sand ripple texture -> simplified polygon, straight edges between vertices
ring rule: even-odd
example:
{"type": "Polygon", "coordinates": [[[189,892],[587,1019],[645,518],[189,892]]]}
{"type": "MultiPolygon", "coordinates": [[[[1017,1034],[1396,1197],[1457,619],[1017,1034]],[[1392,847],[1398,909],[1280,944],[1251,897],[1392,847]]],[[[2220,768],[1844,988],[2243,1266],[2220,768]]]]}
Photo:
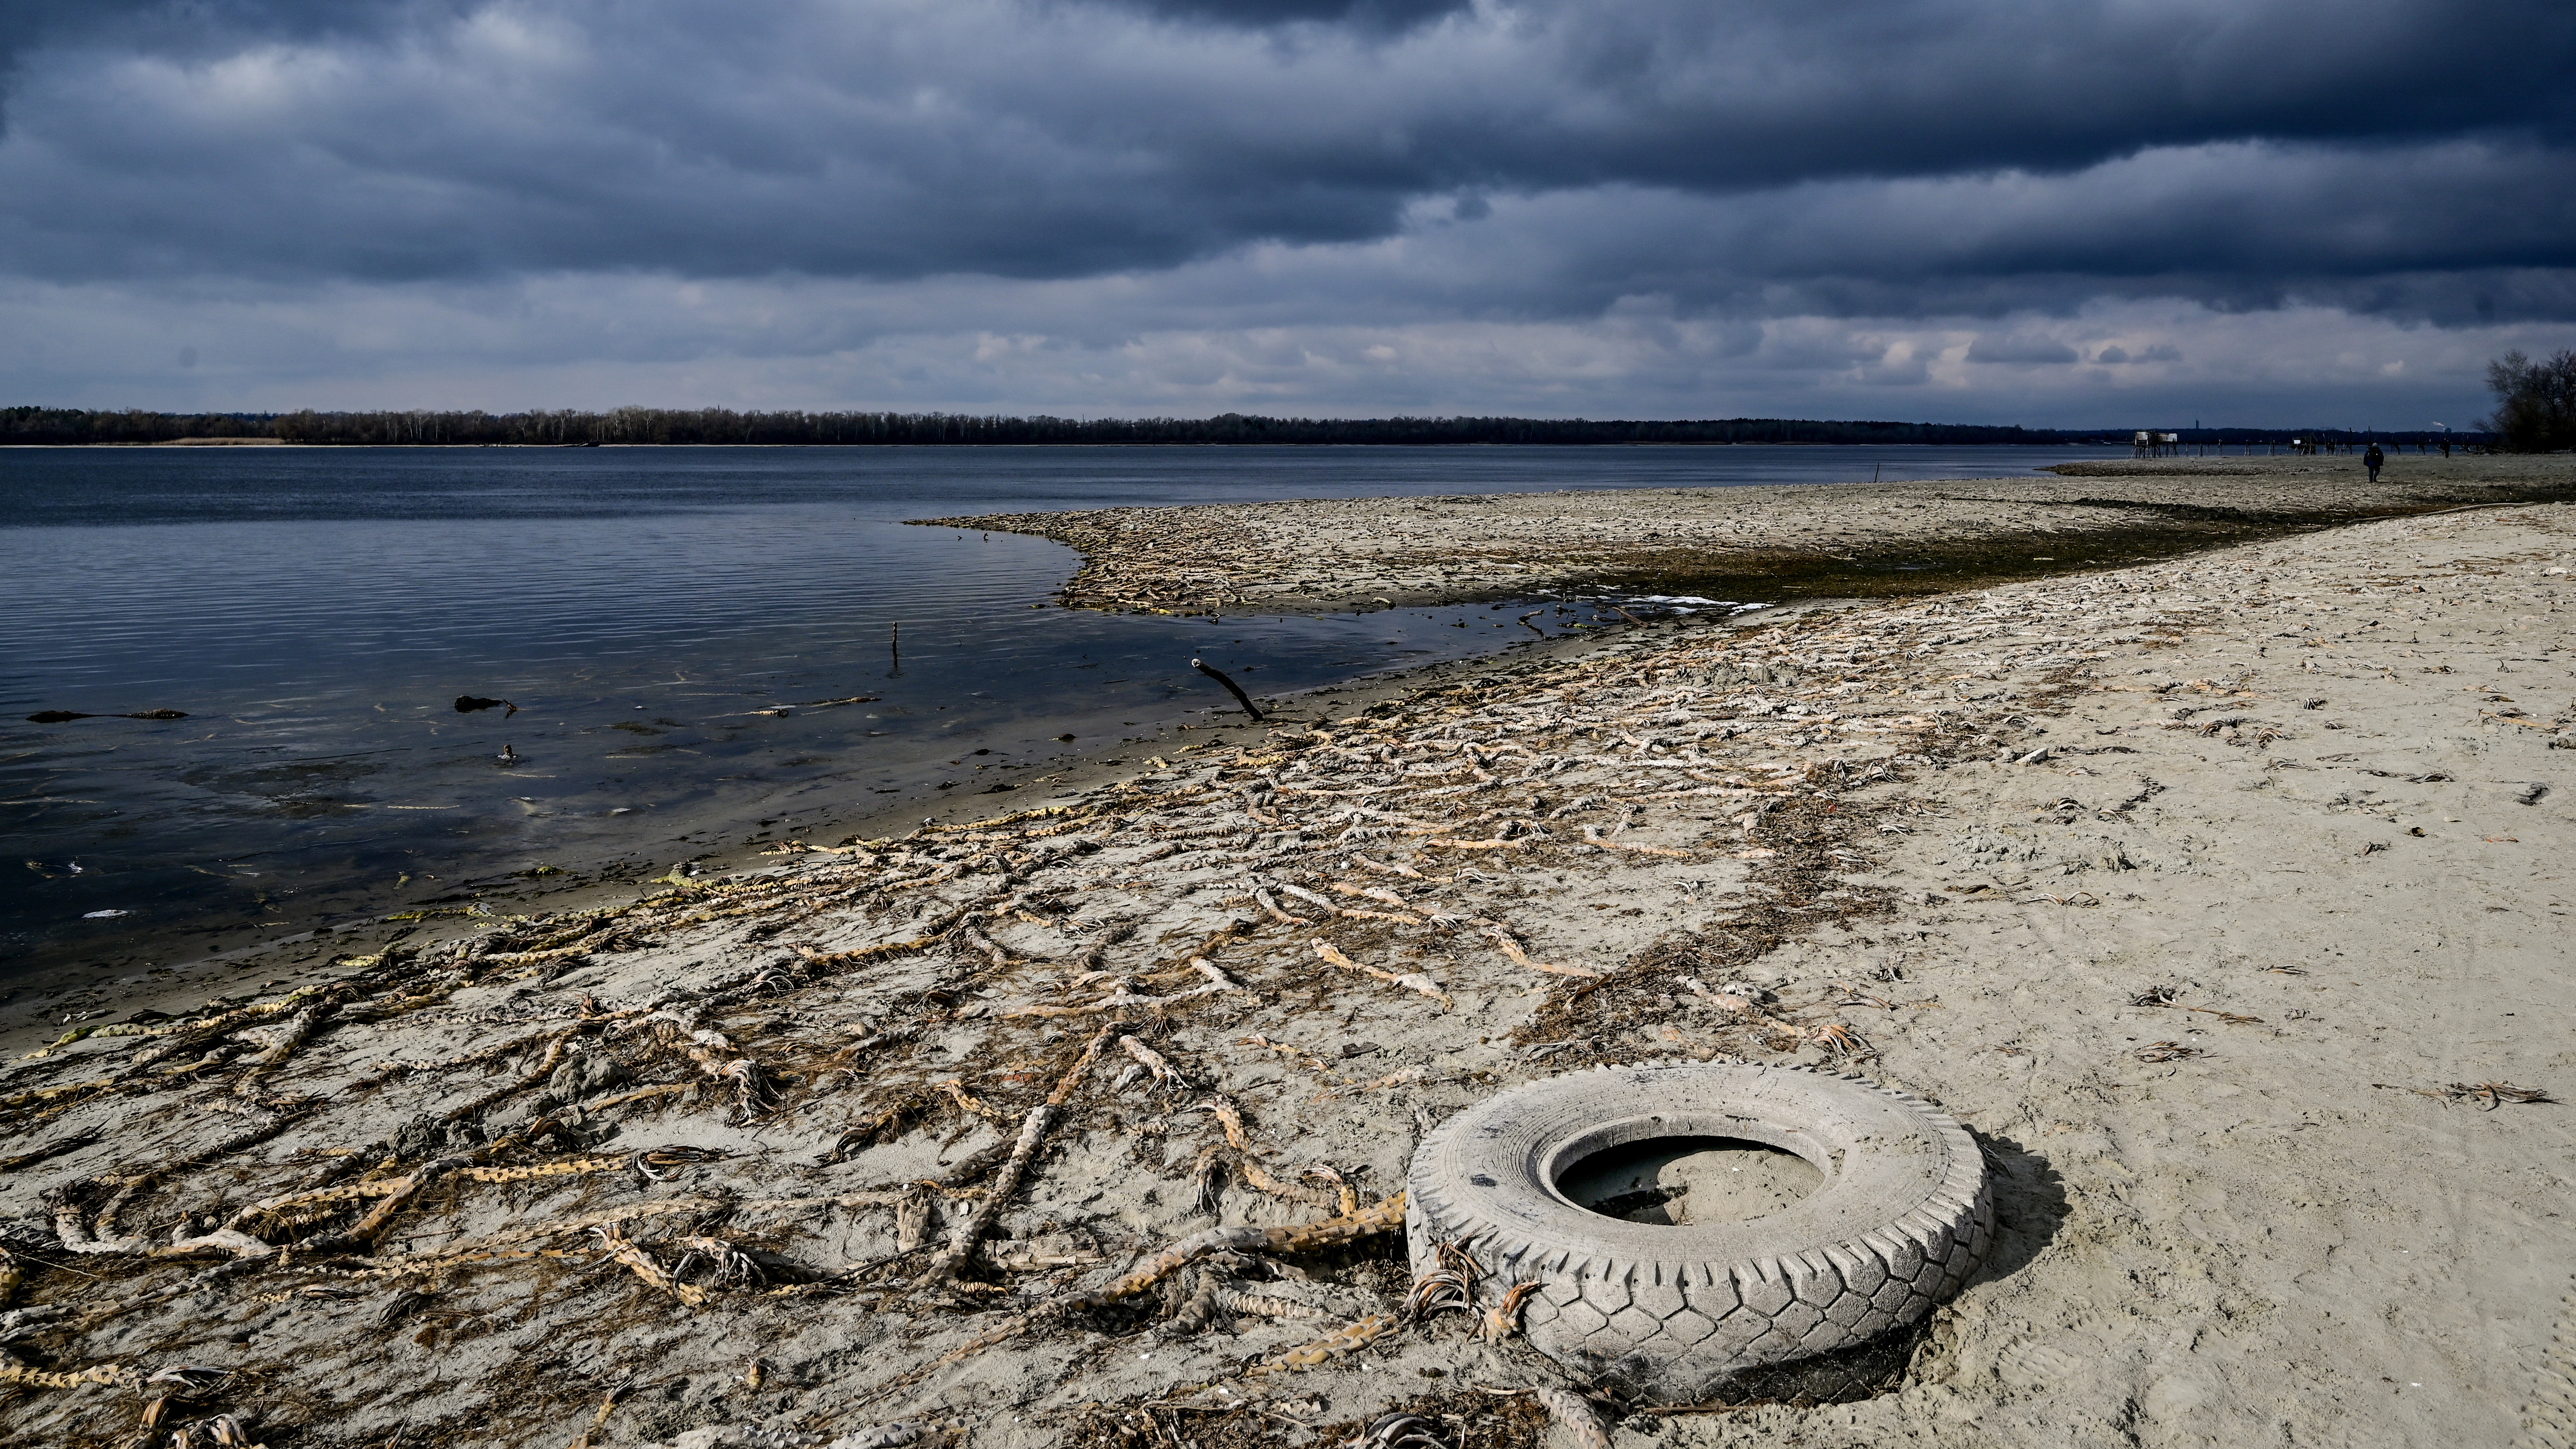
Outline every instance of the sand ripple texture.
{"type": "Polygon", "coordinates": [[[1081,1444],[1340,1442],[1392,1406],[1479,1444],[1535,1445],[1549,1412],[1585,1413],[1468,1260],[1410,1293],[1390,1201],[1426,1126],[1512,1082],[1605,1061],[1722,1056],[1853,1069],[1937,1101],[1978,1133],[2000,1193],[1996,1252],[1877,1398],[1645,1421],[1663,1444],[2503,1444],[2554,1413],[2543,1358],[2576,1249],[2569,1094],[2570,582],[2576,508],[2527,506],[2367,524],[2124,571],[1810,614],[1742,632],[1680,622],[1368,708],[1171,754],[1119,784],[978,823],[786,849],[768,870],[663,881],[629,908],[499,922],[176,1014],[78,1026],[2,1079],[0,1411],[27,1442],[101,1446],[233,1417],[234,1443],[1081,1444]]]}
{"type": "Polygon", "coordinates": [[[1072,605],[1201,614],[1243,608],[1336,608],[1523,595],[1535,588],[1598,581],[1743,577],[1789,561],[1889,551],[1984,550],[2026,559],[2030,550],[2138,529],[2240,535],[2248,529],[2395,514],[2524,497],[2555,497],[2574,482],[2564,460],[2400,455],[2374,486],[2355,458],[2337,456],[2083,462],[2058,466],[2053,477],[1926,482],[1333,499],[993,515],[926,522],[1043,536],[1081,549],[1086,561],[1062,594],[1072,605]]]}

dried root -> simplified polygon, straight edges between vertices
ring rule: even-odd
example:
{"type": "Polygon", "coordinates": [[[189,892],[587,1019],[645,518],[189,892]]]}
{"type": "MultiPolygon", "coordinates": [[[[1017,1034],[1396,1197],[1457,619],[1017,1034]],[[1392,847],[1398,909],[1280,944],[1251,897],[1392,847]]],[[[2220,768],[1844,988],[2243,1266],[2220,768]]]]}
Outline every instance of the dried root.
{"type": "Polygon", "coordinates": [[[696,1307],[703,1305],[708,1296],[705,1290],[680,1280],[677,1275],[661,1266],[646,1250],[628,1238],[619,1226],[597,1226],[591,1230],[607,1249],[609,1258],[627,1268],[651,1288],[668,1294],[687,1306],[696,1307]]]}
{"type": "Polygon", "coordinates": [[[716,1287],[756,1286],[768,1282],[768,1274],[759,1262],[726,1240],[708,1235],[685,1235],[671,1240],[682,1254],[672,1271],[675,1277],[683,1277],[695,1270],[703,1270],[702,1276],[716,1287]]]}
{"type": "Polygon", "coordinates": [[[131,1387],[140,1382],[141,1376],[133,1368],[108,1365],[100,1365],[78,1371],[62,1372],[39,1370],[25,1366],[4,1350],[0,1350],[0,1384],[21,1385],[29,1387],[66,1389],[98,1385],[113,1387],[131,1387]]]}
{"type": "Polygon", "coordinates": [[[628,1162],[637,1173],[651,1181],[666,1181],[676,1176],[681,1168],[725,1159],[729,1154],[722,1150],[678,1145],[666,1145],[638,1153],[628,1162]]]}
{"type": "MultiPolygon", "coordinates": [[[[2492,1111],[2505,1104],[2554,1104],[2557,1100],[2542,1089],[2522,1088],[2509,1083],[2489,1081],[2473,1084],[2455,1082],[2439,1088],[2396,1088],[2446,1103],[2469,1101],[2479,1103],[2481,1110],[2492,1111]]],[[[2387,1090],[2391,1084],[2375,1084],[2387,1090]]]]}
{"type": "Polygon", "coordinates": [[[2556,1100],[2548,1095],[2545,1090],[2523,1088],[2507,1083],[2489,1081],[2473,1084],[2451,1083],[2444,1091],[2455,1099],[2481,1100],[2487,1111],[2505,1103],[2528,1104],[2552,1103],[2556,1100]]]}
{"type": "Polygon", "coordinates": [[[934,1208],[933,1194],[927,1190],[917,1188],[904,1194],[896,1205],[897,1250],[904,1255],[917,1251],[927,1239],[932,1224],[934,1208]]]}
{"type": "MultiPolygon", "coordinates": [[[[1210,1228],[1183,1239],[1108,1284],[1091,1290],[1061,1295],[953,1349],[928,1367],[935,1368],[954,1363],[1034,1329],[1082,1311],[1142,1295],[1199,1260],[1217,1253],[1276,1254],[1334,1246],[1402,1228],[1405,1196],[1401,1193],[1354,1213],[1302,1226],[1265,1228],[1248,1226],[1210,1228]]],[[[1358,1341],[1365,1342],[1393,1324],[1391,1320],[1368,1320],[1382,1325],[1358,1341]]]]}
{"type": "Polygon", "coordinates": [[[1074,1065],[1059,1081],[1047,1100],[1027,1114],[1010,1154],[997,1173],[994,1182],[965,1222],[953,1229],[949,1243],[938,1252],[919,1282],[923,1286],[953,1284],[958,1267],[988,1230],[993,1221],[1014,1193],[1046,1134],[1072,1094],[1094,1064],[1114,1027],[1105,1027],[1093,1036],[1074,1065]]]}
{"type": "Polygon", "coordinates": [[[1884,998],[1841,982],[1831,982],[1832,987],[1841,993],[1834,1004],[1838,1006],[1865,1006],[1887,1010],[1895,1010],[1896,1004],[1884,998]]]}
{"type": "Polygon", "coordinates": [[[1002,1114],[980,1099],[968,1093],[959,1079],[948,1079],[935,1084],[941,1090],[965,1113],[991,1121],[1004,1121],[1002,1114]]]}
{"type": "Polygon", "coordinates": [[[1435,1255],[1440,1267],[1416,1278],[1398,1316],[1402,1321],[1418,1323],[1435,1314],[1448,1311],[1470,1312],[1475,1307],[1475,1284],[1482,1271],[1472,1257],[1454,1243],[1445,1241],[1436,1244],[1435,1255]]]}
{"type": "Polygon", "coordinates": [[[1230,1150],[1222,1146],[1211,1146],[1202,1150],[1194,1161],[1192,1173],[1193,1195],[1193,1212],[1213,1215],[1219,1208],[1225,1166],[1231,1156],[1230,1150]]]}
{"type": "Polygon", "coordinates": [[[1849,1026],[1839,1022],[1828,1022],[1809,1028],[1805,1034],[1809,1041],[1837,1059],[1876,1055],[1866,1039],[1849,1026]]]}
{"type": "Polygon", "coordinates": [[[1499,928],[1489,928],[1487,934],[1494,939],[1505,955],[1521,966],[1552,974],[1591,979],[1602,979],[1607,973],[1586,967],[1571,966],[1542,962],[1528,956],[1523,947],[1506,932],[1499,928]]]}
{"type": "Polygon", "coordinates": [[[1122,1035],[1119,1039],[1120,1046],[1151,1074],[1157,1086],[1164,1089],[1189,1090],[1195,1086],[1192,1080],[1176,1068],[1165,1058],[1132,1035],[1122,1035]]]}
{"type": "Polygon", "coordinates": [[[1534,1387],[1530,1391],[1548,1411],[1576,1449],[1611,1449],[1612,1441],[1608,1428],[1588,1400],[1571,1391],[1550,1387],[1534,1387]]]}
{"type": "Polygon", "coordinates": [[[1241,1152],[1250,1153],[1254,1150],[1239,1108],[1231,1099],[1221,1094],[1213,1095],[1207,1105],[1223,1128],[1229,1145],[1241,1152]]]}
{"type": "Polygon", "coordinates": [[[2137,1060],[2150,1063],[2161,1063],[2207,1056],[2208,1052],[2202,1048],[2172,1041],[2159,1041],[2138,1049],[2132,1054],[2137,1060]]]}
{"type": "Polygon", "coordinates": [[[1449,1443],[1441,1437],[1437,1422],[1412,1414],[1399,1412],[1385,1415],[1372,1422],[1365,1431],[1344,1443],[1340,1449],[1449,1449],[1449,1443]]]}
{"type": "Polygon", "coordinates": [[[1542,1285],[1532,1280],[1513,1284],[1501,1296],[1488,1304],[1481,1321],[1479,1338],[1490,1343],[1499,1343],[1520,1332],[1522,1313],[1527,1299],[1537,1293],[1542,1285]]]}
{"type": "Polygon", "coordinates": [[[1248,1376],[1258,1376],[1281,1370],[1302,1371],[1317,1367],[1364,1347],[1398,1326],[1398,1319],[1385,1315],[1372,1315],[1347,1326],[1322,1339],[1289,1351],[1246,1372],[1248,1376]]]}
{"type": "Polygon", "coordinates": [[[1335,1209],[1339,1204],[1333,1194],[1279,1179],[1249,1154],[1242,1154],[1236,1158],[1237,1168],[1247,1184],[1265,1193],[1329,1210],[1335,1209]]]}
{"type": "Polygon", "coordinates": [[[1439,1002],[1444,1010],[1454,1010],[1455,1002],[1430,976],[1420,973],[1390,973],[1366,966],[1353,960],[1328,943],[1320,940],[1314,943],[1318,956],[1338,968],[1370,976],[1418,993],[1439,1002]]]}
{"type": "Polygon", "coordinates": [[[1315,924],[1311,919],[1296,916],[1283,909],[1267,888],[1256,888],[1252,893],[1254,901],[1270,916],[1282,923],[1301,927],[1315,924]]]}
{"type": "Polygon", "coordinates": [[[828,1161],[841,1161],[878,1142],[890,1140],[899,1135],[930,1108],[931,1100],[922,1094],[914,1093],[905,1096],[893,1106],[862,1122],[850,1126],[839,1134],[827,1156],[828,1161]]]}
{"type": "Polygon", "coordinates": [[[322,1021],[333,1013],[351,990],[344,984],[323,993],[320,998],[296,1013],[278,1028],[260,1035],[265,1037],[265,1049],[250,1059],[248,1071],[234,1081],[234,1094],[247,1100],[256,1099],[259,1085],[266,1076],[283,1064],[296,1048],[302,1044],[322,1021]]]}
{"type": "Polygon", "coordinates": [[[1314,1305],[1279,1296],[1248,1294],[1221,1287],[1213,1295],[1218,1306],[1226,1311],[1240,1315],[1285,1320],[1320,1320],[1331,1316],[1328,1311],[1314,1305]]]}

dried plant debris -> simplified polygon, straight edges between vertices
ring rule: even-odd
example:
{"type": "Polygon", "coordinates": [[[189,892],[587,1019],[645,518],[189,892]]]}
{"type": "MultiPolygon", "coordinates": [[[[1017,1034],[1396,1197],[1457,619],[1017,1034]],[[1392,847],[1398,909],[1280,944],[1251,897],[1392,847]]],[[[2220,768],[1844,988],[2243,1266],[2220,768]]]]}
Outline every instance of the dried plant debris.
{"type": "Polygon", "coordinates": [[[1173,1449],[1176,1443],[1206,1449],[1266,1449],[1284,1443],[1310,1443],[1324,1449],[1367,1443],[1382,1424],[1395,1433],[1416,1436],[1407,1449],[1427,1449],[1430,1443],[1449,1449],[1539,1449],[1547,1440],[1550,1421],[1546,1409],[1529,1394],[1496,1395],[1469,1390],[1408,1398],[1365,1418],[1327,1421],[1321,1400],[1284,1393],[1216,1399],[1160,1400],[1127,1407],[1105,1406],[1088,1410],[1060,1426],[1061,1441],[1075,1449],[1173,1449]]]}
{"type": "Polygon", "coordinates": [[[2208,1056],[2208,1052],[2201,1047],[2173,1041],[2159,1041],[2137,1049],[2131,1054],[2139,1061],[2151,1063],[2164,1063],[2208,1056]]]}
{"type": "Polygon", "coordinates": [[[1419,1322],[1437,1313],[1449,1311],[1469,1312],[1476,1306],[1476,1280],[1483,1275],[1480,1267],[1462,1247],[1445,1241],[1435,1245],[1436,1268],[1417,1277],[1400,1313],[1407,1322],[1419,1322]]]}
{"type": "MultiPolygon", "coordinates": [[[[1414,1282],[1399,1256],[1402,1172],[1420,1125],[1515,1080],[1644,1054],[1856,1063],[1902,1041],[1927,993],[1851,964],[1794,984],[1758,962],[1920,904],[1872,872],[1909,830],[1908,782],[1936,767],[1996,756],[2004,723],[1945,688],[1966,663],[2029,677],[2011,708],[2026,723],[2080,676],[2087,642],[2179,628],[2208,612],[2146,588],[2086,581],[1606,640],[1582,656],[1507,663],[1336,719],[1269,719],[1156,760],[1151,772],[1021,812],[830,844],[790,840],[752,872],[665,875],[627,906],[465,922],[341,959],[331,979],[136,1021],[80,1020],[0,1073],[9,1211],[0,1221],[0,1393],[32,1442],[103,1445],[133,1435],[137,1385],[166,1400],[155,1433],[229,1413],[275,1441],[568,1441],[605,1408],[596,1436],[638,1443],[753,1417],[781,1444],[943,1418],[969,1377],[1076,1443],[1230,1445],[1302,1426],[1344,1443],[1401,1411],[1385,1447],[1531,1445],[1548,1415],[1535,1397],[1343,1401],[1344,1424],[1290,1407],[1304,1382],[1383,1379],[1357,1367],[1401,1344],[1512,1354],[1528,1287],[1489,1283],[1457,1253],[1414,1282]],[[1175,1381],[1213,1387],[1149,1408],[1175,1381]]],[[[2200,1048],[2159,1041],[2140,1060],[2181,1061],[2200,1048]]],[[[2497,1083],[2457,1100],[2542,1100],[2497,1083]]]]}
{"type": "Polygon", "coordinates": [[[2376,1082],[2373,1086],[2381,1089],[2405,1091],[2446,1103],[2470,1102],[2489,1112],[2507,1104],[2555,1104],[2558,1100],[2542,1089],[2526,1088],[2503,1082],[2488,1081],[2473,1084],[2457,1082],[2434,1088],[2406,1087],[2376,1082]]]}
{"type": "MultiPolygon", "coordinates": [[[[1200,616],[1284,605],[1384,606],[1391,600],[1526,600],[1561,588],[1591,599],[1490,615],[1495,624],[1551,616],[1558,625],[1615,623],[1672,606],[1707,607],[1718,600],[1674,597],[1675,580],[1719,578],[1763,597],[1919,593],[2065,568],[2079,558],[2129,559],[2367,511],[2408,511],[2431,502],[2494,503],[2494,485],[2392,479],[2361,500],[2349,480],[2246,467],[2227,478],[2227,508],[2209,507],[2209,475],[1987,479],[1940,490],[1938,510],[1924,510],[1924,485],[1838,485],[1830,505],[1832,547],[1816,548],[1815,503],[1790,486],[1590,493],[1574,508],[1562,494],[1316,499],[1221,505],[1127,507],[915,520],[924,525],[1036,535],[1074,546],[1084,558],[1060,596],[1067,605],[1200,616]],[[1927,572],[1852,567],[1867,556],[1942,567],[1927,572]],[[1600,598],[1602,580],[1634,580],[1637,593],[1600,598]]],[[[2552,496],[2548,485],[2532,477],[2504,497],[2552,496]]]]}

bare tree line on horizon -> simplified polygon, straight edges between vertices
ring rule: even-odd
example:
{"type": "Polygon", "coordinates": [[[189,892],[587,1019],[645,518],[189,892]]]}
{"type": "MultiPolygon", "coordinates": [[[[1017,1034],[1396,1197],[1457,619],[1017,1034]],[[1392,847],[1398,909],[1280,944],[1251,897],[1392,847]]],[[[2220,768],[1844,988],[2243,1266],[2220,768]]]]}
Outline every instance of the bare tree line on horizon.
{"type": "MultiPolygon", "coordinates": [[[[477,410],[174,414],[150,411],[0,407],[0,445],[127,445],[235,438],[330,446],[481,446],[570,447],[631,445],[872,446],[1078,444],[1101,445],[1477,445],[1834,444],[2061,445],[2127,442],[2131,428],[2043,429],[1992,425],[1796,419],[1646,420],[1535,419],[1506,417],[1276,418],[1227,413],[1203,419],[1019,417],[954,413],[752,411],[626,407],[599,412],[567,409],[498,414],[477,410]]],[[[2353,441],[2481,443],[2478,435],[2374,430],[2212,428],[2186,430],[2190,441],[2213,444],[2276,444],[2297,437],[2353,441]]]]}

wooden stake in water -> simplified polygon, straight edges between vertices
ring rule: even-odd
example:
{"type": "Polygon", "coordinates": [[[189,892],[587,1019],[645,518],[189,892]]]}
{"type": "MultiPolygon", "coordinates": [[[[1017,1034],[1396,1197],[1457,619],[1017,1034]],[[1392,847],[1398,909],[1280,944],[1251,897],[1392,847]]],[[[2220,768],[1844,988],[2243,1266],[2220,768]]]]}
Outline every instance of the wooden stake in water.
{"type": "Polygon", "coordinates": [[[892,663],[888,677],[897,677],[901,676],[900,647],[900,621],[893,623],[890,645],[892,663]]]}
{"type": "Polygon", "coordinates": [[[1223,685],[1238,701],[1253,721],[1259,722],[1265,717],[1248,695],[1230,677],[1201,659],[1193,657],[1190,662],[1191,667],[1223,685]]]}

